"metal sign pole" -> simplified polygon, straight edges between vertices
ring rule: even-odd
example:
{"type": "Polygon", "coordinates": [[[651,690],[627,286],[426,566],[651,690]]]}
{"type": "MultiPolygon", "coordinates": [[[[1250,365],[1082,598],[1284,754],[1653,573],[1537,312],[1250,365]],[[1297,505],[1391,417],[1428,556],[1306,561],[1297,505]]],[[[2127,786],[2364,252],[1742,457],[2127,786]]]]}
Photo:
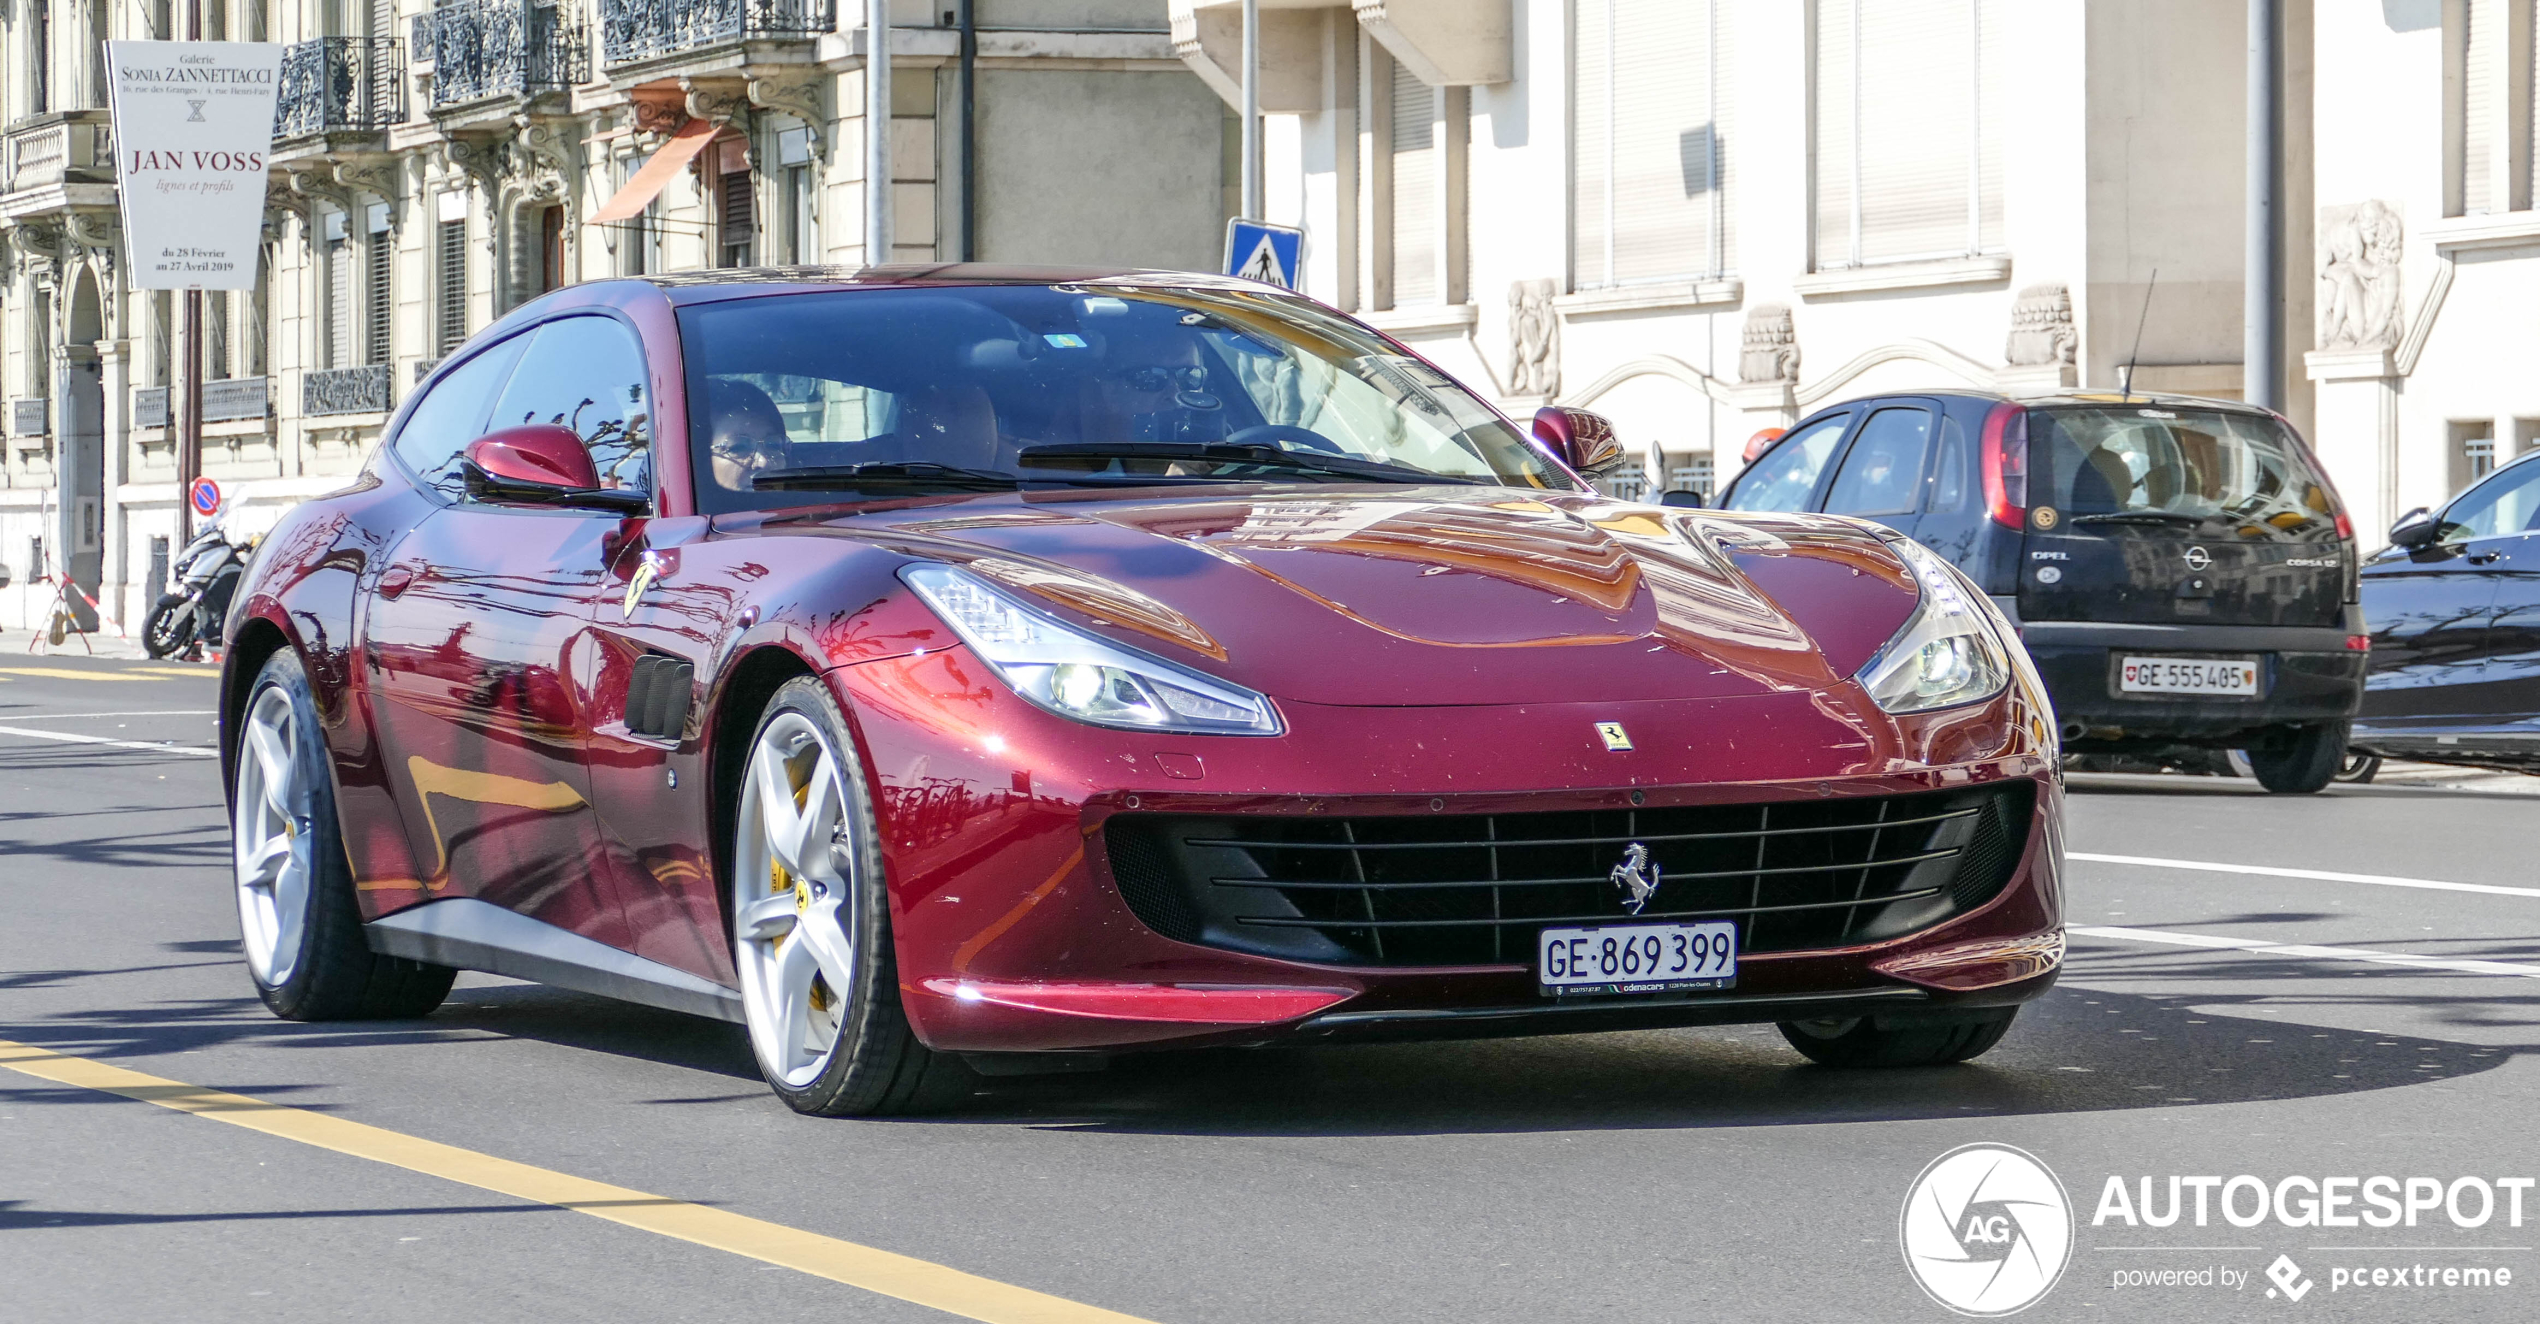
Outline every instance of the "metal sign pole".
{"type": "MultiPolygon", "coordinates": [[[[172,388],[168,393],[169,420],[176,438],[178,489],[175,547],[182,548],[192,540],[194,522],[190,494],[193,481],[201,474],[201,393],[200,348],[203,323],[202,293],[198,288],[179,291],[177,324],[172,341],[172,388]]],[[[185,12],[185,40],[202,41],[203,26],[201,0],[187,0],[185,12]]]]}
{"type": "Polygon", "coordinates": [[[865,256],[867,266],[891,262],[893,249],[892,171],[890,133],[892,106],[889,9],[888,0],[868,0],[865,118],[866,142],[866,233],[865,256]]]}
{"type": "Polygon", "coordinates": [[[1242,14],[1242,112],[1241,145],[1243,173],[1241,195],[1242,217],[1254,220],[1263,219],[1264,180],[1259,92],[1260,70],[1260,0],[1244,0],[1242,14]]]}

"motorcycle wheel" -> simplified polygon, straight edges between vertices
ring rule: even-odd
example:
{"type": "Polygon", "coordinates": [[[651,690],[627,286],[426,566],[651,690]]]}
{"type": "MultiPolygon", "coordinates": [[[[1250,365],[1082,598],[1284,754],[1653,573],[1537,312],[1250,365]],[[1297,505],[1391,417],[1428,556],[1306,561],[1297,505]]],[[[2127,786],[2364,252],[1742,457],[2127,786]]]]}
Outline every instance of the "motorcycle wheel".
{"type": "Polygon", "coordinates": [[[181,595],[169,594],[161,597],[145,619],[142,642],[148,656],[154,659],[166,658],[191,645],[196,633],[195,614],[179,612],[187,600],[181,595]]]}

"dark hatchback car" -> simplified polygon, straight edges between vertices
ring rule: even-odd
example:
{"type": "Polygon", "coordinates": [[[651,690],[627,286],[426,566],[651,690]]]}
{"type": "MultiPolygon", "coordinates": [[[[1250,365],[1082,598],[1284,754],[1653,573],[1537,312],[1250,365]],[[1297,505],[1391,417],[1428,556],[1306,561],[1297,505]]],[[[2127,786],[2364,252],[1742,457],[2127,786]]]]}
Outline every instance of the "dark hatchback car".
{"type": "Polygon", "coordinates": [[[2358,750],[2376,755],[2511,769],[2540,769],[2540,465],[2531,451],[2482,478],[2438,511],[2420,508],[2400,518],[2391,531],[2392,544],[2364,562],[2361,579],[2366,616],[2374,625],[2371,675],[2352,739],[2358,750]]]}
{"type": "Polygon", "coordinates": [[[2014,622],[2049,687],[2068,752],[2160,755],[2186,748],[2245,750],[2258,779],[2272,792],[2315,792],[2337,773],[2362,692],[2367,653],[2351,524],[2307,444],[2276,414],[2234,402],[2142,394],[2074,394],[2019,400],[1969,391],[1857,398],[1804,418],[1721,492],[1724,509],[1818,511],[1855,516],[1895,527],[1957,563],[2014,622]]]}

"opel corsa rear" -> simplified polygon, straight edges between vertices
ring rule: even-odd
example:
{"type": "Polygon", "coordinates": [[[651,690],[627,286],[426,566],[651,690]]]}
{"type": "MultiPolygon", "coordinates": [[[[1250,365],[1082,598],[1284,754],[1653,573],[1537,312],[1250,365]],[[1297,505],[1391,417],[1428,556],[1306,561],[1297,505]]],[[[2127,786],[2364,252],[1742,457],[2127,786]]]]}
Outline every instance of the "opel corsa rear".
{"type": "Polygon", "coordinates": [[[1981,590],[1939,558],[1877,526],[1817,515],[1731,515],[1609,501],[1579,479],[1621,453],[1594,415],[1548,410],[1531,437],[1404,348],[1313,302],[1254,284],[1178,275],[949,267],[710,275],[580,285],[523,307],[436,370],[354,488],[300,506],[266,539],[232,621],[223,712],[249,970],[276,1013],[307,1019],[424,1014],[464,966],[741,1022],[776,1093],[801,1112],[838,1115],[923,1108],[976,1080],[1185,1046],[1771,1022],[1817,1061],[1871,1066],[1956,1062],[1988,1049],[2061,963],[2057,742],[2041,686],[1981,590]]]}

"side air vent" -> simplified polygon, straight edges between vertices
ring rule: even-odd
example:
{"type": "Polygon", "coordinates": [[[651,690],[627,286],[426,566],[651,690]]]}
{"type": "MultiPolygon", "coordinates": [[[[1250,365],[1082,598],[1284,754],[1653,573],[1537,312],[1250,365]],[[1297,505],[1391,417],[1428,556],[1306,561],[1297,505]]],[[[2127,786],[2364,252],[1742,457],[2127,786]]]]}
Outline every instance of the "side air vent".
{"type": "Polygon", "coordinates": [[[634,661],[625,707],[625,723],[632,733],[652,738],[676,740],[682,736],[693,697],[693,667],[690,662],[664,655],[647,653],[634,661]]]}

